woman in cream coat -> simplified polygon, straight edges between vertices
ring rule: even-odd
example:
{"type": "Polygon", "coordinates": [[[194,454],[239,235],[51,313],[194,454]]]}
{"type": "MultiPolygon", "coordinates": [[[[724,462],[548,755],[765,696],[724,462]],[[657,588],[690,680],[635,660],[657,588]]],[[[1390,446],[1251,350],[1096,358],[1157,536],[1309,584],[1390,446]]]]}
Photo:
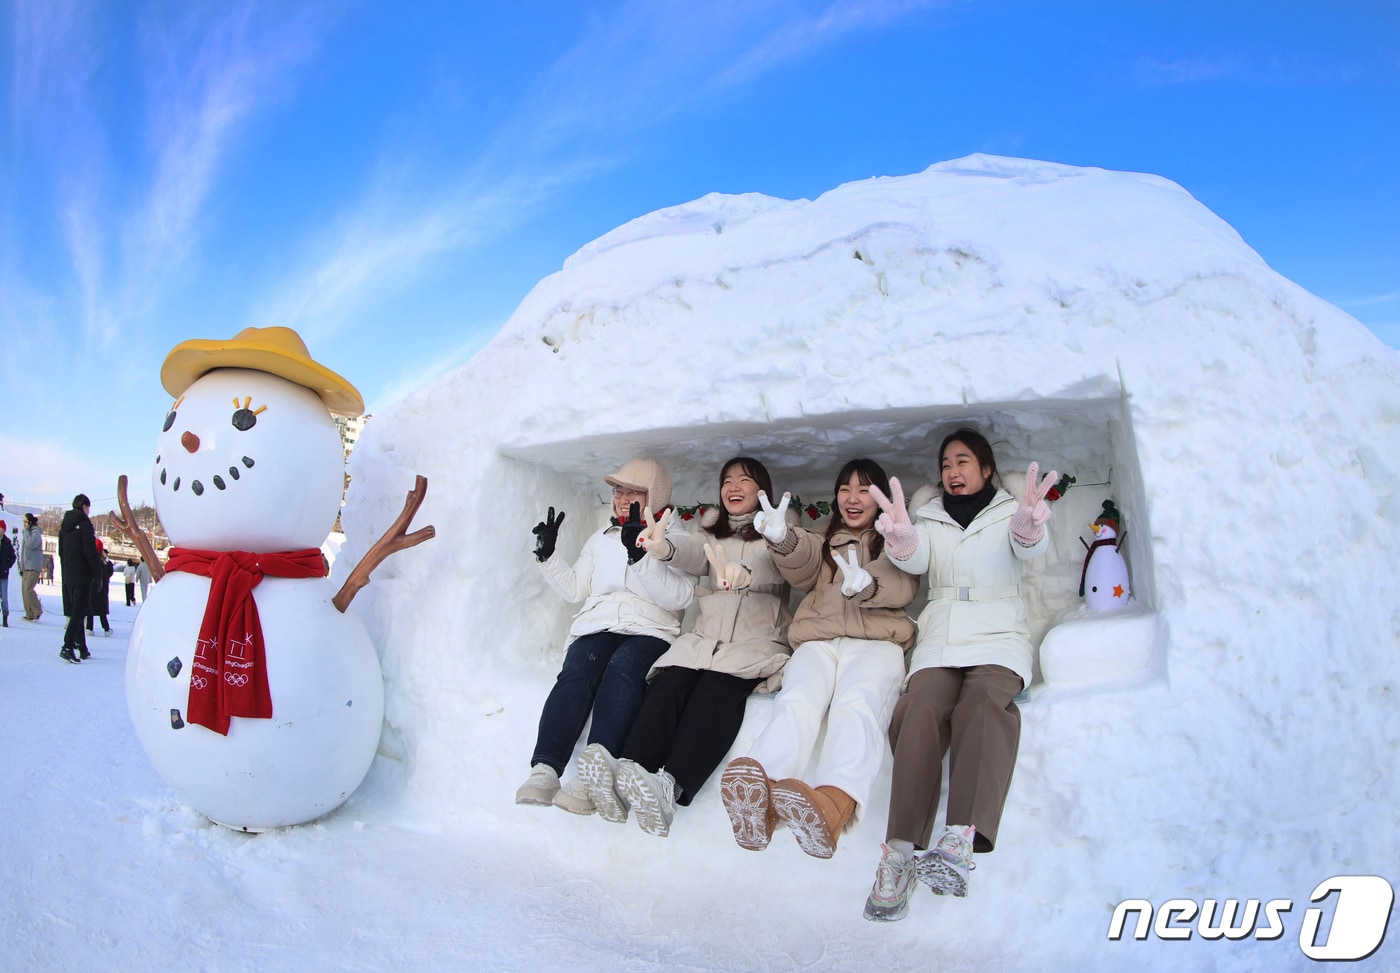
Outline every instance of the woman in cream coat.
{"type": "Polygon", "coordinates": [[[772,491],[771,477],[761,462],[748,457],[734,457],[720,467],[720,508],[704,513],[701,532],[666,531],[665,519],[643,534],[642,542],[654,558],[689,574],[706,576],[709,588],[696,588],[698,611],[692,631],[679,637],[652,668],[647,696],[616,762],[604,750],[591,748],[580,757],[580,773],[589,778],[596,806],[614,800],[633,811],[644,832],[667,836],[677,806],[688,806],[729,750],[740,729],[751,692],[776,692],[791,650],[787,642],[789,587],[775,565],[764,538],[752,526],[760,492],[772,491]]]}
{"type": "Polygon", "coordinates": [[[972,853],[992,851],[1018,748],[1021,718],[1013,699],[1031,680],[1032,654],[1025,605],[1019,590],[1022,562],[1043,553],[1049,509],[1043,498],[1058,475],[1054,473],[1037,483],[1038,465],[1032,462],[1021,502],[995,485],[996,463],[986,438],[971,429],[959,429],[945,439],[940,450],[942,495],[919,508],[911,524],[897,480],[892,483],[893,499],[879,498],[883,512],[876,525],[885,538],[892,563],[913,575],[928,573],[929,601],[918,621],[919,636],[910,658],[906,692],[899,699],[889,731],[894,757],[887,838],[865,913],[869,920],[888,921],[903,918],[914,874],[939,894],[965,895],[972,853]],[[941,761],[951,749],[946,827],[931,845],[941,790],[941,761]],[[932,848],[916,859],[914,850],[932,848]]]}

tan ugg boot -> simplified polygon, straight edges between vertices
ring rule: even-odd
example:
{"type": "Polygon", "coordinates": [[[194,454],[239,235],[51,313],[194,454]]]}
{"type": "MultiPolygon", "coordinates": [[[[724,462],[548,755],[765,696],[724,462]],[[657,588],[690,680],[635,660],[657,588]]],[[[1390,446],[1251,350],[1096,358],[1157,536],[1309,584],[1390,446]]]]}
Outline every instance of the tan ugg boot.
{"type": "Polygon", "coordinates": [[[825,859],[833,856],[840,835],[855,810],[855,800],[840,789],[827,784],[815,789],[796,778],[787,778],[772,785],[772,801],[779,818],[788,824],[804,853],[825,859]]]}
{"type": "Polygon", "coordinates": [[[731,822],[736,841],[742,849],[758,851],[767,847],[778,818],[771,800],[771,782],[763,768],[755,759],[741,756],[732,761],[722,774],[720,788],[722,801],[731,822]]]}

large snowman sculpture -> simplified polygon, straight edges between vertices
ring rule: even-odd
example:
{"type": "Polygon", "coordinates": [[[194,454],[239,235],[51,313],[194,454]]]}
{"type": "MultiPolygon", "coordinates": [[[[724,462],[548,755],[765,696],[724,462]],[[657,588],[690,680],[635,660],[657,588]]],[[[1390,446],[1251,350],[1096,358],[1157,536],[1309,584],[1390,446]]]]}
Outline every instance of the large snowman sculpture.
{"type": "MultiPolygon", "coordinates": [[[[156,511],[173,545],[169,561],[134,623],[126,664],[127,703],[138,736],[153,765],[182,800],[219,824],[250,832],[312,821],[339,806],[361,783],[378,748],[383,712],[383,683],[376,651],[363,624],[344,608],[378,562],[391,553],[432,537],[432,527],[405,534],[427,487],[421,476],[397,522],[351,575],[339,594],[331,587],[320,548],[334,526],[343,488],[343,446],[332,415],[362,415],[364,401],[352,385],[312,359],[298,334],[286,328],[249,328],[230,340],[190,340],[172,349],[161,370],[162,385],[176,399],[165,417],[152,474],[156,511]]],[[[160,569],[149,541],[130,518],[123,477],[118,488],[123,515],[113,517],[142,547],[149,564],[160,569]]]]}

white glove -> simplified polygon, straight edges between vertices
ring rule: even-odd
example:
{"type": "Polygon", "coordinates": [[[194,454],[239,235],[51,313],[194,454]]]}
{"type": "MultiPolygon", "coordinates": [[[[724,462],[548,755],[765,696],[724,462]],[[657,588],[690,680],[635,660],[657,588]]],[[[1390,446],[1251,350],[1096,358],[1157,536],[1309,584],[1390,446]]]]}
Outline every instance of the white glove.
{"type": "Polygon", "coordinates": [[[751,578],[750,572],[739,563],[728,563],[723,547],[706,543],[704,549],[707,558],[714,568],[721,591],[736,591],[748,586],[751,578]]]}
{"type": "Polygon", "coordinates": [[[849,552],[849,561],[840,555],[834,555],[835,562],[842,572],[843,578],[841,589],[844,596],[850,597],[868,588],[873,582],[873,576],[859,564],[856,551],[853,547],[849,552]]]}
{"type": "Polygon", "coordinates": [[[781,543],[787,535],[787,524],[786,515],[792,494],[785,492],[779,505],[776,509],[772,507],[764,491],[760,491],[758,495],[760,510],[754,515],[753,524],[754,529],[767,539],[769,543],[776,545],[781,543]]]}
{"type": "Polygon", "coordinates": [[[672,547],[670,543],[665,537],[665,532],[670,520],[672,509],[668,507],[663,513],[660,521],[653,521],[651,513],[648,508],[643,510],[643,521],[646,526],[638,536],[636,545],[646,550],[647,553],[659,559],[665,558],[672,553],[672,547]]]}

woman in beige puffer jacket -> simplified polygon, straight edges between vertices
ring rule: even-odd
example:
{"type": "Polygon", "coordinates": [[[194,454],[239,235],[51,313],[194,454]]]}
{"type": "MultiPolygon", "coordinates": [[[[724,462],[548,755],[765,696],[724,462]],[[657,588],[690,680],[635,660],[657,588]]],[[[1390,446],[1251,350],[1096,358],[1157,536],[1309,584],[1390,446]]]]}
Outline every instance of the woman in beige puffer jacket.
{"type": "Polygon", "coordinates": [[[824,535],[801,528],[788,529],[780,514],[788,499],[775,511],[763,499],[755,525],[766,537],[781,572],[795,587],[808,592],[788,632],[795,651],[784,672],[784,688],[775,701],[770,722],[744,756],[731,761],[721,780],[721,793],[738,845],[752,851],[767,847],[778,819],[786,822],[806,854],[831,858],[841,832],[860,815],[888,749],[884,738],[904,674],[904,650],[914,643],[914,624],[905,611],[917,591],[917,579],[891,565],[874,523],[878,510],[872,491],[890,484],[881,466],[869,459],[848,462],[836,478],[833,518],[824,535]],[[824,718],[827,728],[819,757],[811,759],[824,718]]]}

